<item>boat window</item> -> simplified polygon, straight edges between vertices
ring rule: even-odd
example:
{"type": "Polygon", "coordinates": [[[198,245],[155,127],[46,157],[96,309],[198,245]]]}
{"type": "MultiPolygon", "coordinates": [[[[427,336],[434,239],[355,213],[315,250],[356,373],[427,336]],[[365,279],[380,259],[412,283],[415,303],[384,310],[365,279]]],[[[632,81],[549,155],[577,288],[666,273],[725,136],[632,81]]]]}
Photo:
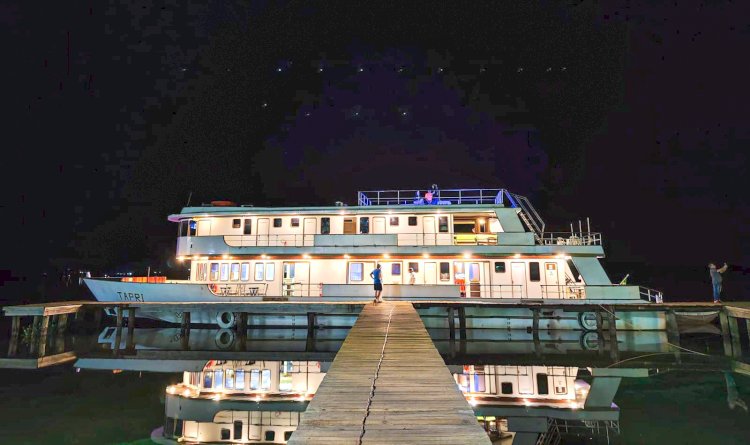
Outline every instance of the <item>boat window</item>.
{"type": "Polygon", "coordinates": [[[282,227],[282,218],[274,218],[273,221],[273,227],[276,228],[282,227]]]}
{"type": "Polygon", "coordinates": [[[233,281],[238,281],[239,279],[240,266],[239,263],[232,263],[231,266],[230,280],[233,281]]]}
{"type": "Polygon", "coordinates": [[[197,232],[197,222],[193,220],[191,220],[188,222],[189,228],[189,236],[195,236],[197,232]]]}
{"type": "Polygon", "coordinates": [[[239,369],[235,371],[235,389],[240,390],[244,390],[245,386],[245,371],[240,369],[239,369]]]}
{"type": "Polygon", "coordinates": [[[349,263],[349,281],[363,281],[363,263],[349,263]]]}
{"type": "Polygon", "coordinates": [[[249,279],[249,274],[250,264],[248,263],[242,263],[241,266],[240,279],[243,281],[248,281],[249,279]]]}
{"type": "Polygon", "coordinates": [[[291,438],[292,434],[295,431],[286,431],[284,434],[284,440],[287,441],[291,438]]]}
{"type": "Polygon", "coordinates": [[[229,440],[231,439],[230,434],[230,430],[227,428],[221,428],[221,433],[220,431],[221,439],[222,440],[229,440]]]}
{"type": "Polygon", "coordinates": [[[299,218],[291,218],[291,227],[299,227],[300,223],[299,218]]]}
{"type": "Polygon", "coordinates": [[[417,262],[409,262],[408,265],[409,268],[413,270],[413,272],[418,273],[419,271],[419,263],[417,262]]]}
{"type": "Polygon", "coordinates": [[[264,264],[262,263],[255,263],[254,273],[255,277],[255,281],[263,281],[264,277],[264,264]]]}
{"type": "Polygon", "coordinates": [[[392,263],[391,268],[391,275],[396,276],[400,276],[401,274],[401,263],[392,263]]]}
{"type": "Polygon", "coordinates": [[[411,226],[417,226],[417,217],[415,216],[409,216],[408,219],[408,225],[411,226]]]}
{"type": "Polygon", "coordinates": [[[261,388],[262,390],[266,390],[270,389],[271,385],[271,370],[269,369],[263,369],[261,373],[261,388]]]}
{"type": "Polygon", "coordinates": [[[241,219],[237,218],[239,219],[233,219],[232,226],[232,228],[240,228],[241,226],[241,219]]]}
{"type": "Polygon", "coordinates": [[[187,221],[184,220],[179,222],[178,227],[178,237],[182,237],[187,236],[187,221]]]}
{"type": "Polygon", "coordinates": [[[208,389],[212,388],[213,384],[213,373],[210,371],[204,373],[204,377],[203,386],[204,388],[208,389]]]}
{"type": "Polygon", "coordinates": [[[275,431],[271,430],[267,430],[266,432],[265,430],[264,440],[270,442],[274,441],[275,439],[275,431]]]}
{"type": "Polygon", "coordinates": [[[242,439],[243,422],[241,421],[234,421],[233,425],[234,429],[233,433],[234,437],[234,440],[238,440],[242,439]]]}
{"type": "Polygon", "coordinates": [[[279,380],[279,391],[290,391],[293,389],[292,382],[292,367],[290,361],[284,361],[281,366],[279,380]]]}
{"type": "Polygon", "coordinates": [[[227,369],[225,372],[225,388],[230,389],[234,389],[235,383],[235,374],[233,369],[227,369]]]}
{"type": "Polygon", "coordinates": [[[205,281],[207,276],[207,264],[205,263],[198,263],[197,278],[198,281],[205,281]]]}
{"type": "Polygon", "coordinates": [[[265,266],[265,277],[267,281],[273,281],[275,278],[275,264],[273,263],[266,263],[265,266]]]}
{"type": "Polygon", "coordinates": [[[260,385],[260,370],[256,369],[252,369],[250,375],[250,388],[251,390],[255,390],[259,389],[260,385]]]}
{"type": "Polygon", "coordinates": [[[537,390],[539,395],[545,395],[549,394],[548,375],[545,373],[536,373],[537,383],[537,390]]]}
{"type": "Polygon", "coordinates": [[[460,262],[454,262],[454,274],[458,275],[459,274],[463,274],[464,272],[464,263],[460,262]]]}
{"type": "Polygon", "coordinates": [[[221,263],[220,270],[220,281],[227,281],[229,277],[229,264],[227,263],[221,263]]]}
{"type": "Polygon", "coordinates": [[[248,235],[252,234],[252,219],[245,219],[244,222],[244,229],[243,233],[246,235],[248,235]]]}
{"type": "Polygon", "coordinates": [[[495,273],[505,273],[506,271],[506,267],[505,262],[496,262],[495,261],[494,266],[495,273]]]}
{"type": "Polygon", "coordinates": [[[360,217],[360,232],[361,234],[365,234],[369,233],[369,217],[360,217]]]}
{"type": "Polygon", "coordinates": [[[513,384],[510,382],[502,382],[501,385],[501,393],[504,394],[513,394],[513,384]]]}
{"type": "Polygon", "coordinates": [[[399,226],[399,217],[397,216],[391,216],[389,222],[390,226],[399,226]]]}
{"type": "Polygon", "coordinates": [[[222,389],[223,387],[223,383],[224,371],[222,370],[215,370],[214,373],[214,377],[215,389],[222,389]]]}
{"type": "Polygon", "coordinates": [[[470,264],[469,265],[469,277],[470,281],[479,281],[479,264],[477,263],[472,263],[470,264]]]}
{"type": "Polygon", "coordinates": [[[445,233],[449,232],[448,221],[448,217],[446,216],[440,216],[438,219],[439,224],[439,228],[438,229],[440,233],[445,233]]]}
{"type": "Polygon", "coordinates": [[[450,281],[450,263],[448,262],[440,262],[440,280],[443,281],[450,281]]]}
{"type": "Polygon", "coordinates": [[[529,280],[533,282],[539,282],[540,280],[540,271],[539,262],[530,262],[529,265],[529,280]]]}
{"type": "Polygon", "coordinates": [[[322,217],[321,220],[321,234],[330,234],[330,217],[322,217]]]}
{"type": "Polygon", "coordinates": [[[213,281],[217,281],[219,277],[219,263],[211,263],[210,276],[210,280],[213,281]]]}

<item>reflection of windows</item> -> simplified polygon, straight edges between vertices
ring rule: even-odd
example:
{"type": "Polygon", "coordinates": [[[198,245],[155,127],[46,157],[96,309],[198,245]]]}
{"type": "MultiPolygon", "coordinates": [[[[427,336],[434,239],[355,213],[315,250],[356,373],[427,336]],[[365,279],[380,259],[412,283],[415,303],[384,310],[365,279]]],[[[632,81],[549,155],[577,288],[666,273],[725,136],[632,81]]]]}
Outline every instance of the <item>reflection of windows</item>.
{"type": "Polygon", "coordinates": [[[496,273],[505,273],[506,271],[506,267],[505,262],[495,262],[494,265],[494,269],[496,273]]]}
{"type": "Polygon", "coordinates": [[[241,226],[241,219],[233,219],[232,226],[232,228],[240,228],[241,226]]]}
{"type": "Polygon", "coordinates": [[[239,280],[239,271],[240,273],[239,263],[232,263],[231,266],[230,281],[235,281],[239,280]]]}
{"type": "Polygon", "coordinates": [[[279,391],[291,391],[293,387],[292,386],[292,361],[283,361],[282,365],[280,370],[279,391]]]}
{"type": "Polygon", "coordinates": [[[275,277],[275,264],[273,263],[266,263],[265,266],[265,277],[267,281],[273,281],[275,277]]]}
{"type": "Polygon", "coordinates": [[[227,263],[222,263],[220,269],[220,281],[227,281],[229,277],[229,264],[227,263]]]}
{"type": "Polygon", "coordinates": [[[548,379],[548,375],[545,373],[536,373],[537,381],[537,389],[539,395],[544,395],[549,394],[548,379]]]}
{"type": "Polygon", "coordinates": [[[197,232],[197,222],[192,220],[190,220],[189,223],[189,235],[191,236],[195,236],[197,232]]]}
{"type": "Polygon", "coordinates": [[[363,281],[363,263],[350,263],[349,268],[349,281],[363,281]]]}
{"type": "Polygon", "coordinates": [[[253,390],[258,390],[260,386],[260,370],[254,369],[250,371],[250,389],[253,390]]]}
{"type": "Polygon", "coordinates": [[[322,217],[321,220],[321,234],[330,234],[330,217],[322,217]]]}
{"type": "Polygon", "coordinates": [[[299,227],[300,223],[299,218],[291,218],[291,227],[299,227]]]}
{"type": "Polygon", "coordinates": [[[408,225],[411,226],[417,226],[417,217],[415,216],[409,216],[408,219],[408,225]]]}
{"type": "Polygon", "coordinates": [[[284,440],[287,441],[291,438],[292,434],[295,431],[286,431],[284,434],[284,440]]]}
{"type": "Polygon", "coordinates": [[[235,374],[234,370],[228,368],[225,372],[225,388],[230,389],[234,389],[235,385],[235,374]]]}
{"type": "Polygon", "coordinates": [[[255,281],[263,281],[264,277],[264,264],[262,263],[255,263],[254,270],[254,275],[255,281]]]}
{"type": "Polygon", "coordinates": [[[391,274],[395,276],[400,276],[401,274],[401,263],[392,263],[391,268],[391,274]]]}
{"type": "Polygon", "coordinates": [[[215,389],[222,389],[223,387],[223,381],[224,371],[222,370],[214,370],[214,375],[215,389]]]}
{"type": "Polygon", "coordinates": [[[501,393],[504,394],[512,394],[513,392],[513,384],[510,382],[502,382],[501,385],[501,393]]]}
{"type": "Polygon", "coordinates": [[[398,226],[399,224],[399,217],[397,216],[391,216],[389,220],[389,225],[392,226],[398,226]]]}
{"type": "Polygon", "coordinates": [[[533,282],[536,281],[536,282],[540,281],[540,271],[539,262],[530,262],[529,265],[529,280],[533,282]]]}
{"type": "Polygon", "coordinates": [[[438,218],[439,228],[438,226],[438,231],[441,233],[445,233],[449,232],[448,221],[448,217],[446,216],[442,216],[438,218]]]}
{"type": "Polygon", "coordinates": [[[235,389],[239,390],[243,390],[245,387],[245,371],[243,370],[236,370],[235,373],[235,389]]]}
{"type": "Polygon", "coordinates": [[[369,217],[360,217],[360,232],[361,234],[365,234],[369,233],[369,217]]]}
{"type": "Polygon", "coordinates": [[[252,234],[252,219],[245,219],[244,222],[244,229],[243,233],[246,235],[252,234]]]}
{"type": "Polygon", "coordinates": [[[282,219],[280,218],[274,218],[273,221],[273,227],[276,228],[282,227],[282,219]]]}
{"type": "Polygon", "coordinates": [[[409,268],[413,270],[413,272],[418,273],[419,271],[419,263],[415,262],[409,262],[408,265],[409,268]]]}
{"type": "Polygon", "coordinates": [[[210,280],[213,281],[217,281],[219,277],[219,264],[217,263],[211,263],[210,270],[210,280]]]}
{"type": "Polygon", "coordinates": [[[275,431],[271,430],[266,430],[264,436],[264,440],[269,442],[273,442],[275,439],[275,431]]]}
{"type": "Polygon", "coordinates": [[[250,264],[248,263],[242,263],[241,266],[240,279],[243,281],[248,281],[249,279],[249,274],[250,264]]]}
{"type": "Polygon", "coordinates": [[[213,373],[210,371],[204,373],[204,378],[203,387],[208,389],[212,388],[213,384],[213,373]]]}
{"type": "Polygon", "coordinates": [[[450,263],[448,262],[440,262],[440,280],[443,281],[449,281],[450,279],[450,263]]]}
{"type": "Polygon", "coordinates": [[[261,373],[261,388],[262,390],[266,390],[270,389],[271,385],[271,370],[269,369],[264,369],[261,373]]]}

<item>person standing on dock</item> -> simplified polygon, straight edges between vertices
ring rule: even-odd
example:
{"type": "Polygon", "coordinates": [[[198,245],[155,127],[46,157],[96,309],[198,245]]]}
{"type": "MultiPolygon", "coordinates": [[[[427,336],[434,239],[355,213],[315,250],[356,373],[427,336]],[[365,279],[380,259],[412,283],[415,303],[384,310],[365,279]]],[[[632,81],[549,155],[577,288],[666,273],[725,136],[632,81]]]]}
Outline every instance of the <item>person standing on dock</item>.
{"type": "Polygon", "coordinates": [[[370,277],[373,279],[374,283],[375,296],[374,303],[378,303],[382,302],[381,294],[382,290],[382,276],[381,265],[377,264],[375,269],[370,273],[370,277]]]}
{"type": "Polygon", "coordinates": [[[712,282],[713,292],[713,297],[714,303],[721,303],[720,295],[722,288],[722,274],[726,271],[728,267],[726,263],[724,263],[723,267],[717,269],[716,265],[713,263],[708,263],[709,271],[712,282]]]}

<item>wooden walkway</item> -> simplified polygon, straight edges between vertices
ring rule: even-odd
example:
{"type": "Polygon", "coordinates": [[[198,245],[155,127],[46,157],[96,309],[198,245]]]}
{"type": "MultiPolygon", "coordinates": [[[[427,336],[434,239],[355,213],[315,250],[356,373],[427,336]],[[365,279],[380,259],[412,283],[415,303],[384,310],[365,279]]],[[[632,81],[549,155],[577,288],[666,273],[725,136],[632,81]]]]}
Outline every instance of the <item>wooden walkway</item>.
{"type": "Polygon", "coordinates": [[[309,406],[302,416],[300,424],[288,443],[292,445],[313,444],[490,444],[489,438],[477,421],[472,409],[458,388],[452,376],[432,342],[418,314],[409,302],[386,302],[376,305],[370,304],[363,309],[309,406]]]}

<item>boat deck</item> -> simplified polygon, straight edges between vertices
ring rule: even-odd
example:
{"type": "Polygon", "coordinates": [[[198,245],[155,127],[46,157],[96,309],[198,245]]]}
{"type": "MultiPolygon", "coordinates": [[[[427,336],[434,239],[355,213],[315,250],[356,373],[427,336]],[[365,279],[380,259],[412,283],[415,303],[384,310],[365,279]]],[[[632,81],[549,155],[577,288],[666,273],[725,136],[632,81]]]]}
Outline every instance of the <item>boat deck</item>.
{"type": "Polygon", "coordinates": [[[288,443],[292,445],[308,444],[490,444],[488,436],[478,423],[471,407],[463,396],[437,350],[412,304],[404,302],[387,302],[364,307],[312,401],[303,415],[300,424],[288,443]]]}

